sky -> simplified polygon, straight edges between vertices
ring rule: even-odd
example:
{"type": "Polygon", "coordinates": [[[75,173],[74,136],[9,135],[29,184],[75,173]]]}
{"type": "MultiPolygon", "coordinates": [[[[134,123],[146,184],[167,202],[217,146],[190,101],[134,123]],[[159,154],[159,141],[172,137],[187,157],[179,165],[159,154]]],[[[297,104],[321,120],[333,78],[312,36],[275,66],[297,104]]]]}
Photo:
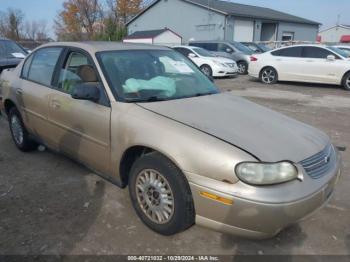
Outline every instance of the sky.
{"type": "MultiPolygon", "coordinates": [[[[350,15],[346,14],[350,11],[350,0],[235,0],[231,2],[267,7],[312,20],[322,23],[322,28],[326,28],[336,24],[338,15],[340,15],[340,23],[345,24],[350,24],[350,15]]],[[[48,24],[49,35],[54,38],[53,21],[58,12],[62,7],[63,0],[0,0],[0,10],[3,11],[9,8],[20,8],[25,14],[25,18],[28,20],[46,20],[48,24]]]]}

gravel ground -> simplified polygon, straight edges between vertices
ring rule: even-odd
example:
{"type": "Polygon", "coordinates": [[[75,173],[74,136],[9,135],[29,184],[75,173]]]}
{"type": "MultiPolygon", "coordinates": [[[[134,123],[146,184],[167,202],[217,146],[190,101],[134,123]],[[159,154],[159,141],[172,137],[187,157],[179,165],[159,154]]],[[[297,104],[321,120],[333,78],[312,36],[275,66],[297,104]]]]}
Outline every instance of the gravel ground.
{"type": "MultiPolygon", "coordinates": [[[[0,117],[0,254],[82,254],[86,255],[129,254],[211,254],[215,255],[236,254],[307,254],[350,255],[350,203],[349,198],[350,178],[349,173],[350,151],[343,153],[344,171],[334,197],[326,207],[316,213],[310,218],[285,230],[273,239],[261,241],[254,241],[226,235],[195,226],[183,233],[168,238],[155,234],[143,225],[132,208],[127,190],[122,190],[100,178],[82,166],[64,157],[48,151],[25,154],[18,151],[11,140],[6,121],[0,117]]],[[[286,83],[267,86],[245,76],[232,79],[216,80],[222,91],[228,91],[320,128],[328,134],[336,145],[350,146],[350,92],[344,91],[340,87],[286,83]]]]}

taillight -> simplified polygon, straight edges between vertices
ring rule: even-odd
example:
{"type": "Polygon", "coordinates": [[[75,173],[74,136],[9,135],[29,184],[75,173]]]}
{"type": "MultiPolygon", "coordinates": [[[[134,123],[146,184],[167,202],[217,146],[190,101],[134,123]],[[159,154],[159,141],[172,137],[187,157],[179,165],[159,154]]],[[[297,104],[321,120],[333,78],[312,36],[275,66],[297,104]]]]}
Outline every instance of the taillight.
{"type": "Polygon", "coordinates": [[[250,58],[251,63],[252,62],[258,61],[258,59],[256,57],[252,56],[250,58]]]}

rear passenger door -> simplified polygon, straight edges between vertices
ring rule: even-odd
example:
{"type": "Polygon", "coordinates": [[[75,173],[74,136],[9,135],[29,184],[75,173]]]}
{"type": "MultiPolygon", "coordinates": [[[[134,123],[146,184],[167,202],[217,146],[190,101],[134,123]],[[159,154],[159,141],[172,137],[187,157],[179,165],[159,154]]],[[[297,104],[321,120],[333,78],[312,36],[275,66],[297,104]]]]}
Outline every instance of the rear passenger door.
{"type": "Polygon", "coordinates": [[[31,133],[42,139],[46,144],[52,145],[47,127],[48,127],[48,109],[49,97],[51,93],[53,77],[56,65],[63,50],[61,47],[49,47],[40,49],[33,53],[26,59],[22,68],[21,77],[18,84],[14,86],[17,101],[24,123],[31,133]]]}
{"type": "Polygon", "coordinates": [[[304,71],[305,63],[302,58],[302,46],[295,46],[277,50],[272,52],[271,53],[273,57],[273,62],[278,72],[279,80],[292,81],[302,81],[305,79],[305,75],[304,71]]]}
{"type": "Polygon", "coordinates": [[[51,92],[49,100],[49,112],[48,116],[50,125],[50,135],[56,146],[59,150],[84,163],[92,169],[104,174],[109,174],[110,170],[110,124],[111,108],[105,90],[94,63],[89,54],[82,50],[78,49],[71,49],[66,51],[64,58],[58,67],[54,82],[55,89],[51,92]],[[72,92],[78,84],[92,85],[98,87],[100,91],[100,100],[96,102],[85,100],[78,100],[71,97],[72,92]]]}

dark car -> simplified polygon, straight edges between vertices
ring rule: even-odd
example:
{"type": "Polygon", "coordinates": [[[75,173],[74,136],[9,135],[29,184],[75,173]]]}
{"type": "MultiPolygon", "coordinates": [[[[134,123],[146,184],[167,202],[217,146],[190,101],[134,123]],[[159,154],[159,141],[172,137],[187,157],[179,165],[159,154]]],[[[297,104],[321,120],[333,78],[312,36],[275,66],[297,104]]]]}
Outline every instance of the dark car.
{"type": "Polygon", "coordinates": [[[240,42],[244,45],[249,48],[255,53],[263,53],[267,52],[271,50],[271,48],[270,48],[264,44],[251,42],[240,42]]]}
{"type": "Polygon", "coordinates": [[[0,73],[5,69],[9,68],[13,68],[15,67],[26,57],[27,53],[24,48],[19,45],[15,42],[11,40],[4,38],[0,38],[0,73]]]}

